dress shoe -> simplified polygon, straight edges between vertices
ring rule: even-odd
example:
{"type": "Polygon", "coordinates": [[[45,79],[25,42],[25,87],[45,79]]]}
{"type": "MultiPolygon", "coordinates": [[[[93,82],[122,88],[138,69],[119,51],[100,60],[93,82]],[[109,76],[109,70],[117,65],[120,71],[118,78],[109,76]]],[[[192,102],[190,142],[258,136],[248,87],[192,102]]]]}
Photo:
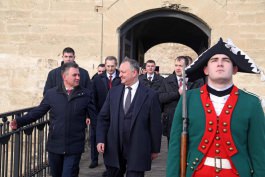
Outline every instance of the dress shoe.
{"type": "Polygon", "coordinates": [[[90,163],[89,168],[94,168],[98,166],[98,162],[91,162],[91,165],[90,163]]]}

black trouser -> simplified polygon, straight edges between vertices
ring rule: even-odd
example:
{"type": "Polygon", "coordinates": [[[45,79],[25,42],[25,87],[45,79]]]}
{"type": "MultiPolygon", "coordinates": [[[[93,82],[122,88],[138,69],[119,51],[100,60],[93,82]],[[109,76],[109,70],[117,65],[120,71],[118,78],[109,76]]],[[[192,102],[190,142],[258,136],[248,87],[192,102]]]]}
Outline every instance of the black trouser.
{"type": "Polygon", "coordinates": [[[99,154],[97,150],[96,137],[96,127],[94,125],[90,125],[90,131],[89,129],[90,133],[90,138],[91,154],[91,161],[94,162],[98,162],[98,156],[99,154]]]}

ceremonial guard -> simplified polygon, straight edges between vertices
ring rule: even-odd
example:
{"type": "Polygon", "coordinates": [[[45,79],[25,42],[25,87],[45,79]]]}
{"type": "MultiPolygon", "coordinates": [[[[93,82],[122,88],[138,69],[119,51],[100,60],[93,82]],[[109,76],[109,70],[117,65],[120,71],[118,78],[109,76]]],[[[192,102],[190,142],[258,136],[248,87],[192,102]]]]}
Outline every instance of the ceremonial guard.
{"type": "MultiPolygon", "coordinates": [[[[198,89],[187,91],[186,101],[188,120],[188,135],[187,152],[186,177],[265,177],[265,122],[264,113],[259,98],[252,94],[237,88],[233,83],[232,76],[238,72],[253,73],[260,73],[259,69],[250,58],[230,41],[224,43],[221,38],[218,43],[200,55],[197,60],[186,69],[186,73],[189,80],[195,80],[199,78],[207,76],[208,80],[207,84],[198,89]]],[[[167,177],[180,177],[180,143],[182,127],[182,104],[178,104],[175,114],[171,131],[171,137],[169,147],[167,166],[167,177]]]]}

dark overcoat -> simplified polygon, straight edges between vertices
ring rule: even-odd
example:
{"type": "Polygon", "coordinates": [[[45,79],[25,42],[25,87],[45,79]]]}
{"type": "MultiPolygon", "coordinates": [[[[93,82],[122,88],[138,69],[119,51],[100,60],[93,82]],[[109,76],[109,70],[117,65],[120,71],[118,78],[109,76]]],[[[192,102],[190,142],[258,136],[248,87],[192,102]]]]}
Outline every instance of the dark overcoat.
{"type": "MultiPolygon", "coordinates": [[[[129,143],[130,149],[128,153],[127,166],[127,170],[132,171],[147,171],[151,169],[151,153],[159,153],[160,151],[162,127],[161,126],[161,120],[160,122],[161,113],[158,96],[152,89],[146,87],[139,84],[139,86],[134,97],[135,102],[130,130],[130,141],[129,143]]],[[[112,88],[109,92],[105,102],[98,116],[97,133],[97,143],[104,143],[105,145],[104,160],[106,165],[109,166],[119,168],[120,143],[120,135],[122,130],[119,125],[120,119],[119,121],[120,115],[119,117],[120,109],[121,101],[123,100],[123,96],[124,86],[120,85],[112,88]]]]}
{"type": "Polygon", "coordinates": [[[92,119],[96,119],[96,113],[95,108],[92,101],[92,97],[91,93],[88,89],[79,87],[75,88],[70,98],[68,96],[63,89],[61,85],[48,90],[39,106],[30,111],[29,113],[21,117],[16,119],[18,126],[20,127],[35,121],[44,116],[50,109],[50,121],[47,148],[49,152],[60,154],[73,154],[82,153],[84,150],[85,139],[86,119],[88,117],[92,119]]]}
{"type": "MultiPolygon", "coordinates": [[[[164,122],[163,123],[163,134],[168,137],[170,137],[170,132],[173,119],[174,115],[175,109],[178,103],[180,98],[178,81],[175,73],[173,73],[163,80],[161,87],[159,89],[159,99],[162,106],[162,110],[163,114],[162,118],[164,122]]],[[[201,79],[194,82],[189,82],[187,83],[187,87],[188,91],[190,89],[198,88],[203,85],[204,81],[201,79]]]]}
{"type": "MultiPolygon", "coordinates": [[[[48,89],[50,89],[54,87],[59,86],[63,83],[61,70],[61,66],[52,70],[48,73],[47,79],[45,83],[43,94],[44,95],[48,89]]],[[[80,84],[78,84],[82,87],[91,89],[92,85],[88,72],[88,71],[80,67],[79,66],[80,78],[80,84]]],[[[63,62],[62,63],[63,65],[63,62]]]]}
{"type": "Polygon", "coordinates": [[[156,91],[158,91],[161,85],[164,78],[163,77],[159,75],[154,73],[154,77],[152,81],[149,81],[147,78],[147,74],[141,75],[140,74],[139,79],[140,83],[147,87],[151,88],[156,91]]]}
{"type": "MultiPolygon", "coordinates": [[[[93,87],[93,92],[95,105],[97,109],[98,113],[99,112],[103,105],[107,96],[109,89],[108,84],[109,80],[108,80],[106,72],[103,73],[94,77],[92,85],[93,87]]],[[[118,85],[120,85],[121,81],[119,76],[119,72],[120,71],[116,70],[116,76],[113,80],[112,83],[112,87],[114,87],[118,85]]]]}

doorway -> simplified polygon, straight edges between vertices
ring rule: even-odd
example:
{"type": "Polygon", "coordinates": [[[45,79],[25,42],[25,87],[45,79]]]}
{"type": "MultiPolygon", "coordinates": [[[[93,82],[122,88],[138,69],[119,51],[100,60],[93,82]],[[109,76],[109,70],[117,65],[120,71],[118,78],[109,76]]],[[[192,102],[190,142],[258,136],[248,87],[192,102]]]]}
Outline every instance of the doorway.
{"type": "Polygon", "coordinates": [[[125,22],[118,28],[119,38],[119,51],[118,56],[120,63],[126,56],[130,58],[136,59],[141,66],[144,62],[144,55],[147,50],[156,45],[169,42],[174,43],[179,43],[187,46],[194,50],[198,55],[200,54],[208,48],[210,43],[210,34],[211,30],[207,24],[197,17],[191,14],[185,12],[169,9],[162,8],[158,9],[154,9],[142,12],[136,15],[129,19],[125,22]]]}

